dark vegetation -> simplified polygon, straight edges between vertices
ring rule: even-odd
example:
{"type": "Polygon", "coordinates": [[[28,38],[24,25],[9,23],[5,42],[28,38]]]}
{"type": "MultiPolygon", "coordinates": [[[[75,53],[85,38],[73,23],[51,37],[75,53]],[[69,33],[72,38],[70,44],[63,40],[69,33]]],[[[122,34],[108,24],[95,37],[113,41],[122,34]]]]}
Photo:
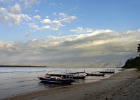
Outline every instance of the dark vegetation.
{"type": "Polygon", "coordinates": [[[138,51],[139,55],[138,57],[128,59],[125,64],[122,68],[137,68],[140,72],[140,44],[138,44],[137,53],[138,51]]]}

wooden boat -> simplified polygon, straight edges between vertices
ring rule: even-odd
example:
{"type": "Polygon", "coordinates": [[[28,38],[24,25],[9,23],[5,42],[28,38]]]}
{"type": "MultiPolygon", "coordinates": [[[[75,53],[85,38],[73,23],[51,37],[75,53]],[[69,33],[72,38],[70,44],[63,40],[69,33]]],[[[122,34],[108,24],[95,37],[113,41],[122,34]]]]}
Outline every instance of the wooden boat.
{"type": "Polygon", "coordinates": [[[86,75],[83,74],[85,74],[85,70],[84,72],[80,72],[68,73],[73,75],[73,79],[85,79],[86,75]]]}
{"type": "Polygon", "coordinates": [[[45,77],[38,77],[41,82],[45,82],[56,83],[71,84],[71,83],[76,81],[73,80],[73,76],[71,75],[67,75],[67,77],[64,77],[62,74],[61,77],[51,77],[51,74],[46,74],[45,77]]]}
{"type": "Polygon", "coordinates": [[[108,69],[104,71],[100,71],[100,73],[106,73],[110,74],[115,73],[115,69],[108,69]]]}
{"type": "Polygon", "coordinates": [[[92,72],[90,73],[86,73],[87,76],[104,76],[106,74],[97,72],[92,72]]]}

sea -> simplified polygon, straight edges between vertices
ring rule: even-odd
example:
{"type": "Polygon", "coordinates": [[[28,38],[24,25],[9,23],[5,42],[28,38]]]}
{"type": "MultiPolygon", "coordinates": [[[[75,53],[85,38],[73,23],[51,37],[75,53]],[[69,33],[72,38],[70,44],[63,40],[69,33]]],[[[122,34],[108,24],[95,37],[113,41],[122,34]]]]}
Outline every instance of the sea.
{"type": "MultiPolygon", "coordinates": [[[[38,91],[42,90],[46,90],[49,89],[66,85],[67,84],[61,84],[47,83],[43,83],[37,78],[39,77],[43,77],[48,73],[62,74],[72,72],[81,72],[85,71],[86,73],[91,72],[98,71],[102,71],[108,69],[114,69],[116,74],[118,71],[119,73],[118,68],[103,68],[85,67],[87,68],[82,67],[78,68],[70,67],[0,67],[0,99],[5,98],[22,94],[38,91]]],[[[98,81],[102,80],[100,79],[109,78],[109,77],[114,74],[105,74],[105,76],[86,76],[86,78],[84,79],[75,79],[75,82],[69,85],[77,84],[88,83],[98,81]]]]}

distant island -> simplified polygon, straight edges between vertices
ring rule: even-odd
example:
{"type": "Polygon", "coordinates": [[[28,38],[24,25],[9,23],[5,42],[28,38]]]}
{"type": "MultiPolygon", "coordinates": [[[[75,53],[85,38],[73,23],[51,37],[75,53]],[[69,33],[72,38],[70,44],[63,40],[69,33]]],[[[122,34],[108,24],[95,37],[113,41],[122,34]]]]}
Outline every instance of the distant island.
{"type": "Polygon", "coordinates": [[[0,67],[48,67],[46,66],[40,66],[28,65],[0,65],[0,67]]]}

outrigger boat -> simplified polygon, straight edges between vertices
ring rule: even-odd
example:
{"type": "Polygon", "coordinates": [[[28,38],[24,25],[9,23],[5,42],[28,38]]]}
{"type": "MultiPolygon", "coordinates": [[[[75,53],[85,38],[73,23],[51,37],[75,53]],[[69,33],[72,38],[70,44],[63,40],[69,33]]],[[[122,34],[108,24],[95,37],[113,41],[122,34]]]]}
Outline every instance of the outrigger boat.
{"type": "Polygon", "coordinates": [[[100,73],[112,74],[115,73],[115,69],[108,69],[104,71],[100,71],[100,73]]]}
{"type": "MultiPolygon", "coordinates": [[[[65,75],[67,74],[62,75],[64,74],[61,74],[61,77],[51,77],[51,74],[46,74],[45,77],[38,77],[41,82],[45,82],[56,83],[71,84],[71,83],[76,81],[73,80],[73,76],[69,74],[65,75]],[[66,76],[68,77],[63,77],[66,76]]],[[[59,73],[59,75],[60,75],[60,74],[59,73]]],[[[54,76],[54,75],[53,74],[53,76],[54,76]]]]}
{"type": "Polygon", "coordinates": [[[90,73],[86,73],[88,77],[89,76],[104,76],[106,74],[102,73],[96,72],[92,72],[90,73]]]}
{"type": "Polygon", "coordinates": [[[85,79],[86,75],[85,74],[85,70],[84,72],[80,72],[68,73],[73,75],[73,79],[85,79]]]}

